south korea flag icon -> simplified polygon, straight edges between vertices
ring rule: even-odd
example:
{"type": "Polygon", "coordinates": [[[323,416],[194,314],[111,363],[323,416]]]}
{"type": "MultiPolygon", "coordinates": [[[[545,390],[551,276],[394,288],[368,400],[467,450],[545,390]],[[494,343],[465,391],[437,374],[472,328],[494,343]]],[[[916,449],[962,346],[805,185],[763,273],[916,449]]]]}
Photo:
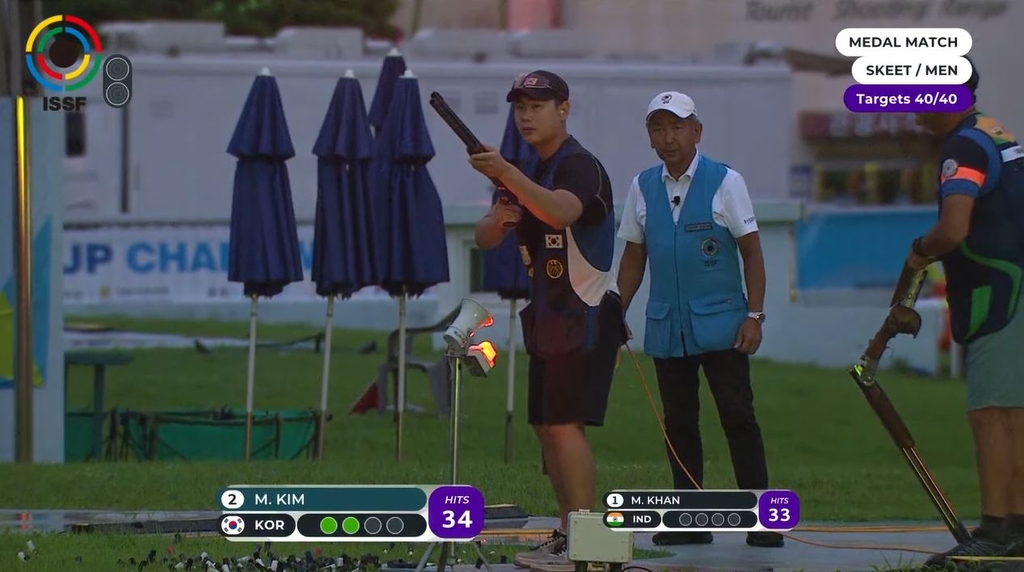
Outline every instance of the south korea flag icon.
{"type": "Polygon", "coordinates": [[[244,529],[244,520],[238,516],[224,516],[221,521],[221,529],[224,534],[230,536],[236,536],[242,533],[244,529]]]}

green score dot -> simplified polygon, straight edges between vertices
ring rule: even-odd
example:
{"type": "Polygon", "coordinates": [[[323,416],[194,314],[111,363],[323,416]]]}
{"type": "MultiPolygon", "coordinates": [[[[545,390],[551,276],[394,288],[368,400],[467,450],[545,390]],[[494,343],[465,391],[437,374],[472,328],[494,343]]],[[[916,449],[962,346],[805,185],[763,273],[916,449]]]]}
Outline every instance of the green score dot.
{"type": "Polygon", "coordinates": [[[320,522],[320,530],[325,534],[329,535],[333,534],[337,531],[338,527],[338,523],[336,519],[332,517],[324,517],[320,522]]]}
{"type": "Polygon", "coordinates": [[[342,528],[345,533],[350,534],[354,534],[358,532],[360,528],[360,524],[358,519],[350,516],[344,519],[342,523],[342,528]]]}

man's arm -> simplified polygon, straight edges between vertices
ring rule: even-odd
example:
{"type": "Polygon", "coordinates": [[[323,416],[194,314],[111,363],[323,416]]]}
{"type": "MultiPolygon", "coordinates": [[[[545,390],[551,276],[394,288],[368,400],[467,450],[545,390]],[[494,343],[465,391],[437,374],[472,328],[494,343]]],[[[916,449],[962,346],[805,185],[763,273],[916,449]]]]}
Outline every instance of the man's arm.
{"type": "Polygon", "coordinates": [[[762,312],[764,308],[764,301],[766,286],[766,276],[762,250],[759,238],[759,232],[755,231],[741,237],[737,241],[740,253],[743,260],[745,283],[747,292],[749,311],[754,312],[762,312]]]}
{"type": "Polygon", "coordinates": [[[627,241],[621,257],[617,280],[617,287],[623,302],[623,312],[627,311],[644,277],[647,260],[647,249],[645,244],[627,241]]]}
{"type": "Polygon", "coordinates": [[[731,233],[736,239],[742,260],[749,310],[753,312],[762,312],[764,308],[764,301],[766,285],[766,276],[762,250],[759,238],[759,231],[748,189],[744,179],[738,172],[730,170],[723,181],[720,191],[722,203],[722,216],[731,233]]]}
{"type": "Polygon", "coordinates": [[[985,150],[976,142],[963,136],[957,136],[952,138],[943,146],[939,192],[942,204],[941,213],[938,221],[921,240],[918,254],[929,257],[940,257],[956,248],[966,237],[970,229],[970,223],[975,199],[988,189],[989,160],[985,150]]]}
{"type": "Polygon", "coordinates": [[[639,186],[638,179],[634,178],[631,184],[624,203],[623,212],[618,234],[625,242],[625,247],[619,265],[617,280],[617,287],[622,299],[624,313],[627,311],[635,294],[643,280],[647,262],[647,253],[643,230],[638,217],[639,186]]]}
{"type": "Polygon", "coordinates": [[[500,177],[507,189],[517,196],[524,207],[532,212],[534,216],[546,224],[558,230],[564,229],[576,222],[584,212],[584,207],[598,192],[601,182],[601,176],[598,168],[588,156],[580,155],[565,158],[561,161],[553,178],[553,189],[549,190],[535,183],[517,168],[513,167],[500,177]]]}
{"type": "Polygon", "coordinates": [[[484,250],[489,250],[495,248],[500,245],[511,228],[507,228],[497,222],[490,211],[475,224],[474,235],[475,241],[478,248],[484,250]]]}

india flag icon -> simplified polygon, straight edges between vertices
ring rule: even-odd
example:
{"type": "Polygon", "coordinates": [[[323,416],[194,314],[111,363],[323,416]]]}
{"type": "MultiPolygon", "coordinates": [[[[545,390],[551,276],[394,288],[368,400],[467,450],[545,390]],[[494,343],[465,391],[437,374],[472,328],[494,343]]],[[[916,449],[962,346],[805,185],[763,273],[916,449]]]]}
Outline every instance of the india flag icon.
{"type": "Polygon", "coordinates": [[[611,512],[606,515],[605,520],[607,526],[612,527],[621,527],[624,523],[625,518],[623,514],[619,512],[611,512]]]}

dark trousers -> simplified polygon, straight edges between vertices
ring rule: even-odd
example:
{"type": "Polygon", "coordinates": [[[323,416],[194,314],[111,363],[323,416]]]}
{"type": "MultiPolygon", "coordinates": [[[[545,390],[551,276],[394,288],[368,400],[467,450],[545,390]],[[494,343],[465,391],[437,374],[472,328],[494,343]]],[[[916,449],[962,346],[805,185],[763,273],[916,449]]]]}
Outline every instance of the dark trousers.
{"type": "MultiPolygon", "coordinates": [[[[732,349],[685,357],[654,360],[663,407],[666,433],[675,451],[699,486],[703,489],[703,449],[699,423],[699,368],[702,368],[715,401],[730,451],[737,486],[741,489],[768,489],[768,472],[762,435],[755,416],[748,356],[732,349]]],[[[668,453],[675,489],[694,489],[693,485],[669,448],[668,453]]]]}

